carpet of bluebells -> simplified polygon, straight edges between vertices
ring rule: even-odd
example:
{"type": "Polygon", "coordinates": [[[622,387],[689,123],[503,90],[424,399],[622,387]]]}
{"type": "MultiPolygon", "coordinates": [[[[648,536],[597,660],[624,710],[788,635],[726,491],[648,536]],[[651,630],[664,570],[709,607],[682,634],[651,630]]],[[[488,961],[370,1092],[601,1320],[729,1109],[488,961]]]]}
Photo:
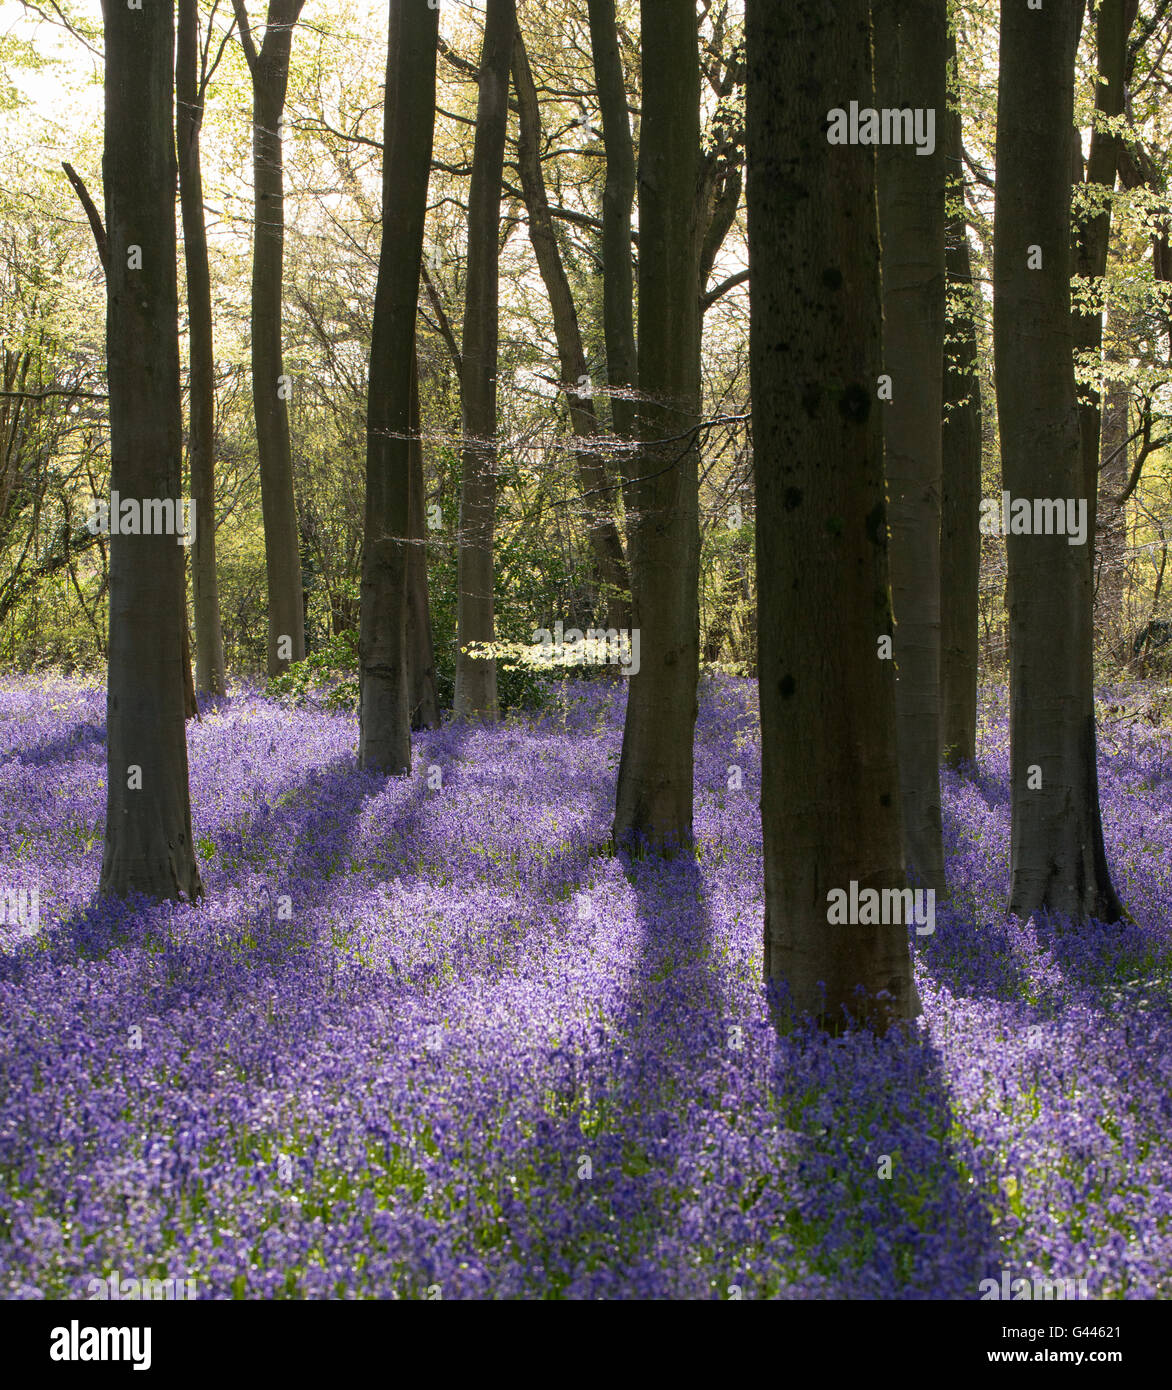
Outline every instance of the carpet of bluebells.
{"type": "Polygon", "coordinates": [[[416,736],[412,777],[392,780],[357,770],[354,717],[284,706],[242,689],[189,726],[193,823],[206,897],[197,905],[94,905],[104,820],[104,692],[64,680],[0,681],[0,883],[39,883],[41,930],[0,950],[0,1297],[83,1297],[95,1277],[195,1278],[199,1297],[870,1298],[975,1298],[985,1276],[1086,1278],[1091,1298],[1172,1296],[1172,951],[1172,729],[1127,697],[1101,709],[1102,794],[1109,861],[1135,922],[1112,928],[1004,919],[1009,827],[1007,719],[1003,694],[985,693],[977,770],[946,779],[946,838],[953,892],[931,936],[911,937],[924,1017],[903,1036],[775,1034],[761,984],[762,884],[755,687],[745,681],[705,680],[697,737],[696,862],[614,857],[607,848],[625,699],[622,683],[567,683],[544,711],[489,729],[457,725],[416,736]]]}

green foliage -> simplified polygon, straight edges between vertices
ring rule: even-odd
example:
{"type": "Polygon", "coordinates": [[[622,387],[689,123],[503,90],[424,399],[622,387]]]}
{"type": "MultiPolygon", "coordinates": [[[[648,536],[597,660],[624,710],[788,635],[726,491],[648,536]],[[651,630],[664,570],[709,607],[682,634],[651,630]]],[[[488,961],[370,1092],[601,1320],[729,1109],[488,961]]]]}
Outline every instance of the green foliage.
{"type": "Polygon", "coordinates": [[[292,706],[314,705],[333,712],[358,710],[359,697],[358,666],[358,633],[346,631],[329,639],[316,651],[301,661],[293,663],[282,675],[269,679],[265,692],[270,696],[292,706]]]}

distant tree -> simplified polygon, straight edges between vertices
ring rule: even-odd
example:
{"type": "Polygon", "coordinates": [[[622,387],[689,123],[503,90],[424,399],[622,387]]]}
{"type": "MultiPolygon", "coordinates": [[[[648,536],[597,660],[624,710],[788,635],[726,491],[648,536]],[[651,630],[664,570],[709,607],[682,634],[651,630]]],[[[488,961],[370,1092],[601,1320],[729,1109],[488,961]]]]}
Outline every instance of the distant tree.
{"type": "Polygon", "coordinates": [[[200,138],[208,84],[221,55],[211,56],[213,29],[209,23],[206,43],[201,47],[198,0],[178,0],[178,24],[175,65],[176,95],[176,139],[186,275],[190,359],[188,455],[196,531],[192,545],[192,582],[196,645],[196,689],[222,696],[226,690],[225,667],[216,565],[215,454],[215,391],[212,305],[200,151],[200,138]]]}
{"type": "Polygon", "coordinates": [[[597,575],[606,598],[606,626],[627,629],[632,624],[626,559],[614,516],[614,501],[604,460],[597,446],[589,443],[602,435],[576,307],[556,236],[541,162],[541,115],[537,92],[522,32],[518,30],[515,40],[513,70],[518,112],[518,167],[529,220],[529,234],[550,304],[561,373],[575,439],[575,458],[588,520],[588,535],[597,575]]]}
{"type": "MultiPolygon", "coordinates": [[[[940,750],[944,761],[955,765],[975,761],[979,641],[980,517],[982,450],[982,408],[975,315],[973,272],[965,201],[961,117],[957,95],[952,92],[943,131],[949,190],[946,236],[946,265],[949,293],[949,315],[944,355],[941,516],[940,637],[940,750]]],[[[950,39],[950,69],[955,72],[957,56],[955,38],[950,39]]]]}
{"type": "Polygon", "coordinates": [[[827,111],[856,99],[863,108],[874,104],[869,0],[747,0],[747,111],[752,390],[756,488],[762,777],[761,802],[765,863],[765,979],[787,985],[792,1006],[834,1028],[847,1012],[879,1025],[919,1013],[905,925],[831,925],[828,918],[830,892],[903,887],[894,666],[879,657],[877,641],[892,629],[883,466],[883,424],[875,386],[883,360],[875,149],[867,145],[832,146],[826,136],[827,111]]]}
{"type": "Polygon", "coordinates": [[[407,563],[407,656],[411,729],[438,728],[441,722],[430,606],[426,541],[427,536],[424,467],[417,354],[413,352],[411,374],[411,406],[409,456],[410,480],[409,551],[407,563]]]}
{"type": "Polygon", "coordinates": [[[251,354],[253,397],[262,499],[268,592],[268,675],[279,675],[291,662],[305,658],[304,606],[288,412],[292,384],[284,372],[282,338],[283,270],[285,226],[282,116],[287,92],[293,32],[305,0],[269,0],[264,40],[257,47],[243,0],[231,0],[253,86],[253,143],[254,217],[251,307],[251,354]]]}
{"type": "MultiPolygon", "coordinates": [[[[173,78],[174,10],[169,4],[130,10],[119,0],[103,0],[105,55],[105,143],[103,166],[107,239],[107,353],[112,491],[140,502],[178,498],[181,485],[182,426],[179,363],[173,78]]],[[[120,897],[136,891],[157,899],[198,896],[202,890],[192,843],[184,705],[183,635],[186,631],[183,551],[174,534],[111,534],[107,737],[107,808],[100,892],[120,897]]]]}
{"type": "Polygon", "coordinates": [[[457,716],[495,719],[499,713],[495,659],[468,651],[470,645],[495,641],[494,563],[493,556],[496,499],[497,369],[499,345],[499,245],[501,182],[508,120],[508,91],[516,21],[515,0],[487,0],[484,38],[479,69],[479,91],[468,217],[468,254],[462,346],[463,445],[458,566],[458,610],[454,708],[457,716]]]}

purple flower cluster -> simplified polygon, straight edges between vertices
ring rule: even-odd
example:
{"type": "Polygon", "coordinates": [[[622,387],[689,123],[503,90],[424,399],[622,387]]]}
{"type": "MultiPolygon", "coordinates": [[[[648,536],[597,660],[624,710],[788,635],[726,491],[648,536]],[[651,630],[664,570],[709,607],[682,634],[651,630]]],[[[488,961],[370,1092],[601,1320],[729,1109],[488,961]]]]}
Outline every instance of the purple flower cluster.
{"type": "Polygon", "coordinates": [[[80,1296],[108,1273],[196,1280],[198,1297],[753,1297],[976,1298],[983,1277],[1046,1275],[1087,1280],[1091,1297],[1172,1294],[1172,1029],[1168,927],[1172,902],[1172,758],[1167,730],[1136,722],[1104,728],[1103,795],[1109,858],[1136,924],[1085,928],[1004,919],[1009,807],[1005,702],[989,692],[977,776],[946,779],[946,834],[954,897],[938,907],[935,936],[912,938],[925,1019],[901,1037],[775,1035],[761,985],[762,880],[755,689],[749,682],[706,682],[697,737],[696,861],[631,860],[606,853],[625,695],[620,683],[568,684],[542,717],[487,729],[452,725],[417,737],[411,778],[389,779],[357,770],[354,719],[285,708],[242,690],[189,727],[193,821],[207,896],[199,905],[94,905],[104,814],[103,692],[63,682],[0,682],[0,881],[39,881],[41,929],[0,953],[0,1296],[80,1296]]]}

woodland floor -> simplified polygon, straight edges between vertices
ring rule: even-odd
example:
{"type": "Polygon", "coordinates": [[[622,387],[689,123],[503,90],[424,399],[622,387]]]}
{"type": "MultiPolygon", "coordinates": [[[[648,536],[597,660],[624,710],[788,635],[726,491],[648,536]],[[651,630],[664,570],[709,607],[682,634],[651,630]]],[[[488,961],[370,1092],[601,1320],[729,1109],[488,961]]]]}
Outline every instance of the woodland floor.
{"type": "Polygon", "coordinates": [[[954,898],[937,907],[935,935],[912,938],[925,1017],[908,1038],[775,1036],[760,985],[762,889],[755,689],[749,682],[705,682],[697,740],[697,862],[630,861],[605,854],[622,729],[622,686],[569,684],[550,711],[489,730],[452,726],[416,737],[413,776],[395,781],[357,771],[355,718],[281,706],[243,691],[189,726],[193,820],[206,896],[198,906],[93,908],[104,818],[104,692],[61,680],[0,682],[0,884],[40,883],[40,931],[0,953],[0,1297],[83,1296],[95,1277],[195,1277],[199,1297],[493,1297],[743,1297],[977,1298],[981,1278],[1041,1274],[1088,1281],[1090,1296],[1172,1296],[1172,727],[1131,713],[1151,698],[1136,687],[1101,713],[1102,794],[1109,861],[1135,924],[1077,930],[1004,920],[1009,818],[1005,696],[986,693],[976,778],[947,780],[945,829],[954,898]],[[743,768],[743,789],[728,790],[730,765],[743,768]]]}

